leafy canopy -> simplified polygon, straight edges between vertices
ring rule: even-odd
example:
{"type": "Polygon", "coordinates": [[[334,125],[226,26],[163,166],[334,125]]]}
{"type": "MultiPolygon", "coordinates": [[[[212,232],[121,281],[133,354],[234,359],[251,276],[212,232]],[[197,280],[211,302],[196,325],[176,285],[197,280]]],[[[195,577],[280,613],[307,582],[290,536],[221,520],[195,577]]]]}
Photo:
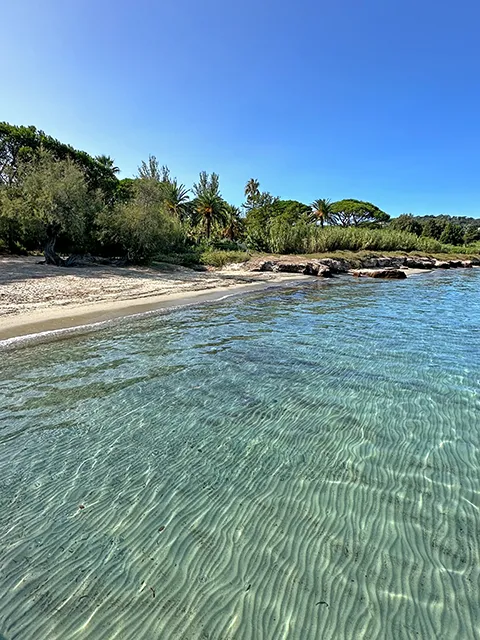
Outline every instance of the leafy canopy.
{"type": "Polygon", "coordinates": [[[227,204],[220,194],[219,177],[216,173],[209,174],[203,170],[199,175],[199,182],[193,185],[193,191],[195,195],[193,204],[194,208],[196,221],[204,227],[207,240],[210,239],[213,224],[217,223],[221,224],[225,222],[226,216],[226,208],[227,204]]]}
{"type": "Polygon", "coordinates": [[[367,223],[380,223],[387,222],[390,218],[390,216],[371,203],[352,199],[345,199],[331,204],[329,218],[329,224],[343,226],[358,226],[367,223]]]}

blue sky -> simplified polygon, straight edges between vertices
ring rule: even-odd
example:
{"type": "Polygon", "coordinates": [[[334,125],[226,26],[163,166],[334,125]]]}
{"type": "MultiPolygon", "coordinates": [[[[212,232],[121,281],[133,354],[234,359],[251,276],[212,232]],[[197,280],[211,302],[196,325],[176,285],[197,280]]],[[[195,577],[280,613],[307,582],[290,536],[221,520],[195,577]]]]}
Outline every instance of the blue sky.
{"type": "Polygon", "coordinates": [[[0,84],[0,119],[16,124],[32,124],[68,143],[94,154],[106,153],[114,157],[124,176],[133,175],[141,160],[153,154],[189,186],[202,169],[219,172],[224,196],[238,205],[242,201],[244,183],[251,177],[259,178],[262,188],[278,196],[309,202],[318,197],[337,199],[348,197],[370,200],[392,215],[442,213],[480,216],[480,38],[480,2],[472,0],[329,0],[304,1],[154,0],[94,0],[17,0],[3,4],[0,30],[3,63],[0,84]]]}

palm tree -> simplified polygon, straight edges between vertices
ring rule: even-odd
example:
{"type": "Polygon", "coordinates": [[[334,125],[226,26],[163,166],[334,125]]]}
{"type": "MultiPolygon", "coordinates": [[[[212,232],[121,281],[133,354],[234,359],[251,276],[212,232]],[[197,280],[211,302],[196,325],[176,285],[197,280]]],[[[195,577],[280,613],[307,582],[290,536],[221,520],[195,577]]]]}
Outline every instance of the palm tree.
{"type": "Polygon", "coordinates": [[[226,204],[226,209],[225,226],[223,232],[224,237],[228,238],[232,242],[239,238],[242,230],[243,225],[243,221],[240,216],[241,212],[239,208],[233,205],[226,204]]]}
{"type": "Polygon", "coordinates": [[[206,236],[208,240],[211,234],[212,224],[216,222],[222,223],[225,221],[226,207],[226,203],[221,196],[219,188],[219,177],[215,172],[209,176],[206,171],[201,171],[199,177],[199,182],[193,186],[193,190],[196,196],[194,202],[195,209],[205,227],[206,236]]]}
{"type": "Polygon", "coordinates": [[[246,199],[246,207],[251,208],[255,206],[258,202],[260,198],[260,193],[259,189],[260,185],[259,180],[252,178],[246,183],[245,187],[244,192],[246,199]]]}
{"type": "Polygon", "coordinates": [[[109,156],[104,154],[96,156],[95,160],[104,168],[111,172],[112,174],[116,174],[120,172],[119,167],[115,166],[115,161],[109,156]]]}
{"type": "Polygon", "coordinates": [[[163,190],[165,205],[170,212],[182,219],[186,209],[186,205],[189,199],[188,195],[189,191],[184,184],[178,184],[176,177],[163,183],[163,190]]]}
{"type": "Polygon", "coordinates": [[[323,227],[325,223],[329,223],[331,212],[332,202],[328,199],[317,199],[311,204],[312,214],[314,221],[318,223],[323,227]]]}

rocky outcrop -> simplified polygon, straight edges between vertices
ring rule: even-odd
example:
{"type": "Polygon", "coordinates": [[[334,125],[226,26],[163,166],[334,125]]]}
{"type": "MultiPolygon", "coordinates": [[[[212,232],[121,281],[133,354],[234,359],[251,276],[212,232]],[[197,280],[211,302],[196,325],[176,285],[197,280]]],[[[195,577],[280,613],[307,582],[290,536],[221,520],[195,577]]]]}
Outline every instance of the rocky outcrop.
{"type": "Polygon", "coordinates": [[[379,257],[360,258],[359,261],[361,264],[361,268],[399,268],[405,265],[406,256],[394,257],[381,256],[379,257]]]}
{"type": "Polygon", "coordinates": [[[251,260],[247,265],[248,270],[253,271],[264,271],[291,273],[296,273],[306,275],[311,275],[319,277],[330,277],[332,273],[329,266],[322,264],[317,260],[303,260],[293,257],[290,259],[278,259],[256,260],[251,260]]]}
{"type": "Polygon", "coordinates": [[[409,268],[420,269],[433,269],[435,266],[435,261],[433,258],[416,256],[405,256],[404,266],[409,268]]]}
{"type": "Polygon", "coordinates": [[[334,274],[350,273],[357,277],[367,277],[393,279],[404,279],[408,275],[401,269],[421,269],[430,270],[434,269],[467,268],[480,265],[480,260],[475,258],[467,260],[440,260],[427,256],[412,256],[384,256],[360,257],[351,262],[342,258],[324,258],[318,259],[293,256],[269,256],[265,258],[254,258],[242,267],[250,271],[265,271],[295,273],[320,277],[329,277],[334,274]]]}
{"type": "Polygon", "coordinates": [[[366,277],[384,279],[405,279],[407,276],[405,272],[399,269],[389,268],[384,269],[368,269],[354,270],[350,272],[353,276],[358,277],[366,277]]]}
{"type": "Polygon", "coordinates": [[[347,260],[343,259],[324,258],[315,260],[316,263],[326,266],[330,269],[331,273],[336,274],[347,273],[351,269],[351,265],[347,260]]]}

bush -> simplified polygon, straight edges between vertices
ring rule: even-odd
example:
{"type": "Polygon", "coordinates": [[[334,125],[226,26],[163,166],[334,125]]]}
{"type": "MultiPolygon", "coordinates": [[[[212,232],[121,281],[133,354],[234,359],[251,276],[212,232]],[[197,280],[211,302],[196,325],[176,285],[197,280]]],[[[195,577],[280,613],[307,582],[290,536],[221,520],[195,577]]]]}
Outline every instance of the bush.
{"type": "Polygon", "coordinates": [[[172,252],[165,254],[155,254],[155,261],[164,262],[177,265],[188,267],[192,267],[196,266],[200,264],[200,259],[201,253],[197,251],[188,251],[184,252],[172,252]]]}

